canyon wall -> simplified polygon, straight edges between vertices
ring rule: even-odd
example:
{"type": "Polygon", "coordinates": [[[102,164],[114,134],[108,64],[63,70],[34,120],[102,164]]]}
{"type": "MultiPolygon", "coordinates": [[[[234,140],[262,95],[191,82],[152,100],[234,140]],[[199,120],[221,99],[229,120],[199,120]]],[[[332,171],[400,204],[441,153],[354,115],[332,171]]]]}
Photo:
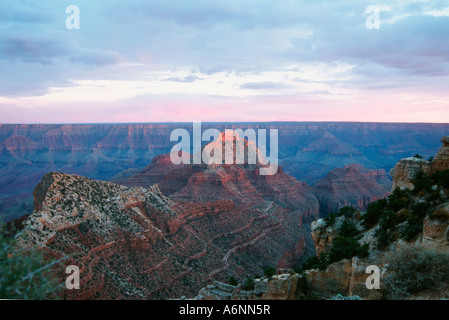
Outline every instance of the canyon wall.
{"type": "Polygon", "coordinates": [[[360,210],[365,209],[368,204],[379,199],[384,198],[389,195],[391,188],[391,181],[387,176],[384,169],[370,170],[365,168],[358,164],[351,164],[341,168],[337,168],[329,172],[326,177],[318,181],[314,186],[314,192],[320,203],[321,216],[326,216],[331,212],[338,212],[339,209],[346,206],[350,206],[360,210]]]}
{"type": "Polygon", "coordinates": [[[171,199],[162,194],[156,185],[149,188],[128,187],[112,183],[93,180],[84,177],[59,173],[50,173],[45,175],[34,191],[35,201],[35,210],[23,223],[23,229],[18,241],[22,247],[40,246],[48,258],[65,258],[64,265],[78,265],[81,273],[81,290],[65,290],[63,294],[69,299],[164,299],[196,294],[200,288],[214,280],[225,280],[232,276],[241,278],[256,273],[261,273],[264,267],[286,265],[304,257],[304,243],[309,231],[302,225],[317,216],[317,203],[302,203],[296,208],[287,208],[275,200],[261,198],[256,202],[235,202],[231,199],[222,199],[197,203],[187,203],[171,199]]]}
{"type": "MultiPolygon", "coordinates": [[[[153,158],[169,152],[174,143],[170,141],[170,134],[174,128],[183,128],[191,132],[192,124],[188,123],[172,124],[47,124],[0,124],[0,215],[9,219],[16,218],[32,211],[32,190],[45,173],[55,171],[82,175],[94,179],[105,180],[126,178],[147,166],[153,158]]],[[[329,171],[355,162],[367,168],[383,169],[388,172],[397,161],[418,152],[425,157],[433,155],[439,149],[438,139],[442,136],[449,135],[449,125],[445,124],[358,123],[296,123],[271,123],[203,123],[203,129],[216,128],[222,132],[226,129],[279,129],[279,160],[286,173],[297,179],[312,185],[327,175],[329,171]]]]}

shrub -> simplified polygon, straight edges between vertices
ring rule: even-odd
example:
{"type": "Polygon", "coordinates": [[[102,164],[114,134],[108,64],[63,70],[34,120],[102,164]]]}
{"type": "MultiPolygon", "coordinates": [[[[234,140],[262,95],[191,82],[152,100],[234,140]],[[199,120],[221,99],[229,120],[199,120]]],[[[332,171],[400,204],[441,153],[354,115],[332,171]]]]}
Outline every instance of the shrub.
{"type": "Polygon", "coordinates": [[[416,238],[417,235],[422,232],[423,228],[423,222],[428,210],[428,204],[424,202],[420,202],[411,206],[410,207],[411,214],[407,219],[407,225],[406,229],[402,232],[402,236],[406,241],[410,241],[416,238]]]}
{"type": "Polygon", "coordinates": [[[439,185],[445,188],[449,188],[449,170],[442,170],[444,171],[439,171],[435,172],[432,176],[432,178],[435,182],[435,184],[439,185]]]}
{"type": "Polygon", "coordinates": [[[410,216],[411,215],[408,209],[403,209],[398,212],[397,211],[398,218],[400,222],[406,221],[410,216]]]}
{"type": "Polygon", "coordinates": [[[242,289],[248,291],[253,290],[255,286],[255,280],[249,277],[247,278],[246,279],[243,284],[242,289]]]}
{"type": "Polygon", "coordinates": [[[362,259],[367,258],[369,255],[369,245],[366,243],[364,244],[358,248],[357,253],[357,257],[361,258],[362,259]]]}
{"type": "Polygon", "coordinates": [[[298,290],[304,294],[305,296],[309,295],[311,287],[307,278],[306,274],[302,273],[300,278],[298,280],[298,290]]]}
{"type": "Polygon", "coordinates": [[[385,298],[390,299],[400,299],[423,291],[429,289],[440,289],[442,285],[449,283],[449,254],[440,252],[429,251],[417,246],[400,248],[391,253],[388,258],[389,264],[388,272],[383,281],[385,286],[384,293],[385,298]]]}
{"type": "Polygon", "coordinates": [[[329,254],[329,262],[331,263],[339,261],[343,259],[348,259],[353,257],[357,255],[360,247],[359,243],[355,239],[341,236],[338,236],[333,240],[333,244],[329,254]]]}
{"type": "Polygon", "coordinates": [[[353,222],[349,220],[344,220],[340,228],[339,235],[343,237],[347,237],[351,238],[359,234],[359,230],[358,230],[353,222]]]}
{"type": "Polygon", "coordinates": [[[329,263],[328,255],[324,252],[317,256],[309,257],[302,265],[300,270],[299,271],[311,269],[315,269],[324,270],[326,269],[329,263]]]}
{"type": "Polygon", "coordinates": [[[379,229],[376,231],[375,235],[377,238],[377,247],[379,250],[383,250],[387,248],[390,243],[398,238],[398,234],[396,230],[397,226],[399,222],[404,221],[406,216],[403,214],[398,214],[390,210],[386,210],[380,217],[379,229]]]}
{"type": "Polygon", "coordinates": [[[325,218],[324,219],[325,223],[326,221],[326,228],[330,226],[333,226],[335,222],[336,216],[336,214],[332,212],[325,218]]]}
{"type": "Polygon", "coordinates": [[[406,190],[401,190],[400,188],[396,188],[390,195],[388,198],[388,203],[386,207],[386,208],[395,212],[399,211],[402,209],[406,208],[408,203],[408,191],[406,190]]]}
{"type": "Polygon", "coordinates": [[[235,286],[239,285],[238,284],[238,280],[233,276],[231,276],[228,281],[229,284],[235,286]]]}
{"type": "Polygon", "coordinates": [[[402,238],[409,242],[415,239],[417,235],[421,233],[423,230],[423,226],[418,224],[414,224],[409,226],[402,232],[401,236],[402,238]]]}
{"type": "Polygon", "coordinates": [[[50,263],[45,260],[43,254],[37,249],[22,249],[17,247],[16,242],[10,232],[5,232],[5,227],[0,225],[0,299],[21,299],[30,300],[53,299],[57,299],[58,281],[52,268],[57,262],[50,263]]]}
{"type": "Polygon", "coordinates": [[[366,213],[363,215],[362,220],[362,226],[367,230],[369,229],[377,223],[381,215],[383,214],[388,203],[386,199],[380,199],[380,200],[373,202],[368,205],[366,213]]]}
{"type": "Polygon", "coordinates": [[[298,273],[302,271],[301,270],[315,269],[319,267],[320,261],[319,256],[314,256],[307,258],[307,259],[302,265],[298,273]]]}
{"type": "Polygon", "coordinates": [[[340,234],[334,238],[329,254],[323,252],[318,256],[311,257],[306,260],[298,271],[300,273],[305,270],[312,269],[317,269],[324,270],[332,263],[337,262],[343,259],[349,259],[356,256],[362,259],[369,256],[369,244],[360,245],[352,236],[359,234],[359,232],[352,221],[345,220],[340,229],[340,234]]]}
{"type": "Polygon", "coordinates": [[[425,173],[421,170],[415,174],[414,180],[413,178],[412,181],[414,188],[411,192],[413,193],[411,194],[417,195],[423,192],[430,192],[433,184],[431,180],[426,173],[425,173]]]}
{"type": "Polygon", "coordinates": [[[445,207],[441,208],[442,207],[435,209],[430,216],[432,219],[436,219],[442,221],[449,221],[449,214],[448,210],[445,207]]]}
{"type": "Polygon", "coordinates": [[[388,230],[380,228],[376,231],[375,235],[377,239],[377,248],[380,250],[385,250],[389,244],[390,242],[388,230]]]}
{"type": "Polygon", "coordinates": [[[271,279],[272,276],[276,274],[276,269],[273,267],[268,267],[264,269],[264,272],[263,270],[265,276],[269,279],[271,279]]]}
{"type": "Polygon", "coordinates": [[[395,212],[388,210],[381,215],[379,224],[382,229],[395,229],[400,220],[400,218],[395,212]]]}
{"type": "Polygon", "coordinates": [[[442,197],[438,189],[434,190],[433,189],[428,198],[428,202],[432,204],[433,205],[439,205],[437,204],[441,203],[442,197]]]}
{"type": "Polygon", "coordinates": [[[344,216],[346,218],[354,218],[354,217],[356,210],[355,208],[347,206],[340,208],[338,215],[339,216],[344,216]]]}

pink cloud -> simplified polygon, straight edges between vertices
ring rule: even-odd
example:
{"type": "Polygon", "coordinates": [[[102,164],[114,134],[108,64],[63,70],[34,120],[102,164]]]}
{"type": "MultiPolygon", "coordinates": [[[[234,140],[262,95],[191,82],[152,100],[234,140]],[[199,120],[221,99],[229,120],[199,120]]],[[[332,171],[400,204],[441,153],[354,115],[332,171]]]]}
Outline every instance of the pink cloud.
{"type": "Polygon", "coordinates": [[[8,104],[0,104],[0,111],[2,115],[1,123],[106,123],[129,122],[176,122],[209,121],[216,122],[313,121],[350,121],[373,122],[449,122],[449,100],[443,96],[435,96],[423,93],[391,91],[386,94],[381,94],[377,91],[368,91],[346,96],[311,95],[302,97],[284,96],[260,96],[247,99],[181,95],[176,96],[164,95],[146,96],[122,101],[95,103],[91,102],[83,103],[68,102],[43,106],[39,105],[34,105],[32,101],[27,102],[27,106],[12,106],[8,104]]]}

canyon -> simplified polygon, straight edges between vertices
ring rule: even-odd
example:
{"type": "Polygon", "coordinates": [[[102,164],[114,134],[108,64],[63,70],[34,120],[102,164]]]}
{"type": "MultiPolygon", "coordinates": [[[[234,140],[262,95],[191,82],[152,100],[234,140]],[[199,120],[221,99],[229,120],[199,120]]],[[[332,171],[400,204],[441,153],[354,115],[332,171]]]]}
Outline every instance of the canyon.
{"type": "MultiPolygon", "coordinates": [[[[174,165],[170,160],[170,154],[164,154],[153,159],[152,163],[139,172],[128,177],[120,177],[111,181],[124,185],[146,187],[157,183],[163,194],[180,201],[195,202],[211,201],[228,197],[238,203],[245,202],[259,203],[263,197],[274,200],[287,207],[294,208],[300,204],[312,202],[311,198],[315,197],[319,204],[319,216],[326,216],[344,206],[352,206],[358,209],[363,209],[371,202],[383,198],[389,194],[391,187],[391,182],[383,169],[373,170],[367,169],[358,164],[350,164],[342,168],[337,168],[328,173],[326,177],[320,180],[313,186],[297,180],[285,173],[283,168],[279,167],[278,172],[272,176],[260,176],[258,168],[250,165],[187,165],[182,164],[174,165]]],[[[217,140],[225,144],[224,136],[220,136],[217,140]]],[[[251,144],[245,140],[246,148],[251,144]]]]}
{"type": "MultiPolygon", "coordinates": [[[[437,264],[416,260],[417,256],[427,252],[427,259],[431,260],[437,257],[449,257],[449,194],[447,185],[434,185],[430,190],[441,194],[437,203],[429,202],[433,195],[422,191],[412,199],[418,203],[426,203],[425,217],[422,217],[421,230],[414,238],[408,240],[396,239],[392,241],[384,248],[379,248],[378,235],[377,231],[381,228],[382,220],[366,229],[361,222],[361,218],[365,212],[357,212],[353,218],[343,215],[336,217],[332,223],[328,220],[320,218],[311,223],[311,233],[317,257],[328,255],[332,250],[333,243],[341,236],[342,225],[351,220],[357,230],[357,241],[369,245],[369,252],[363,258],[356,256],[331,263],[326,266],[303,269],[297,272],[291,269],[278,269],[272,277],[261,277],[254,279],[252,288],[245,288],[242,284],[232,285],[217,281],[203,288],[191,300],[263,300],[267,299],[294,300],[302,299],[351,300],[375,300],[397,298],[396,294],[405,288],[405,284],[410,281],[407,277],[411,278],[431,275],[449,275],[448,264],[437,264]],[[395,261],[391,267],[393,259],[405,253],[405,259],[399,264],[417,266],[420,270],[414,270],[412,266],[406,270],[411,273],[404,276],[393,286],[391,284],[398,267],[395,261]],[[368,268],[374,266],[379,268],[380,290],[369,289],[366,284],[369,275],[368,268]],[[388,287],[384,282],[389,283],[388,287]]],[[[444,144],[430,161],[412,157],[400,160],[392,171],[394,189],[414,190],[414,174],[425,168],[426,173],[448,172],[449,166],[449,137],[443,137],[440,141],[444,144]]],[[[420,290],[418,286],[401,298],[412,300],[447,300],[449,296],[449,287],[447,281],[439,281],[420,290]]],[[[408,210],[397,206],[395,215],[400,215],[408,210]]],[[[405,227],[403,222],[393,226],[399,230],[405,227]]],[[[431,282],[433,277],[429,276],[426,282],[431,282]]]]}
{"type": "Polygon", "coordinates": [[[225,280],[232,276],[240,277],[259,272],[269,265],[288,265],[291,259],[301,259],[307,246],[304,235],[309,231],[304,226],[316,217],[318,207],[316,202],[304,202],[295,210],[283,207],[275,200],[260,198],[258,204],[236,203],[231,198],[197,203],[188,203],[174,200],[164,196],[156,185],[149,188],[134,187],[130,188],[116,184],[88,179],[84,177],[59,173],[48,173],[35,189],[35,211],[23,223],[23,229],[18,241],[23,247],[40,246],[48,258],[69,257],[64,264],[79,266],[82,276],[81,289],[63,292],[68,299],[154,299],[171,298],[182,295],[191,295],[213,279],[225,280]]]}
{"type": "MultiPolygon", "coordinates": [[[[80,175],[103,181],[128,177],[140,171],[158,156],[169,153],[174,144],[170,139],[170,134],[176,127],[192,132],[192,124],[187,123],[155,124],[0,124],[0,216],[8,221],[32,212],[33,208],[32,190],[45,174],[54,171],[80,175]]],[[[433,156],[440,146],[437,142],[443,136],[449,135],[449,125],[444,124],[369,123],[301,122],[274,122],[270,123],[203,123],[203,129],[216,128],[222,132],[226,129],[279,129],[279,163],[288,175],[312,185],[324,178],[332,170],[356,163],[370,169],[382,169],[389,173],[399,159],[418,153],[425,157],[433,156]]]]}
{"type": "MultiPolygon", "coordinates": [[[[83,289],[75,292],[66,290],[65,296],[70,299],[162,299],[191,294],[212,280],[225,280],[231,277],[240,278],[261,273],[265,267],[290,268],[299,266],[314,251],[309,224],[320,216],[320,203],[314,193],[314,188],[289,176],[279,167],[275,175],[260,175],[259,170],[264,164],[224,164],[172,165],[169,153],[154,158],[151,164],[130,177],[117,179],[120,184],[95,180],[80,176],[54,172],[46,174],[34,190],[34,212],[24,220],[19,242],[24,248],[36,245],[42,248],[50,258],[70,257],[66,263],[78,266],[84,275],[83,289]]],[[[372,182],[382,173],[354,165],[356,169],[351,181],[357,176],[372,182]]],[[[247,147],[252,143],[235,136],[234,144],[243,143],[247,147]]],[[[224,136],[220,136],[213,144],[225,144],[224,136]]],[[[337,197],[345,196],[341,191],[337,197]]],[[[347,188],[353,195],[354,189],[347,188]]]]}
{"type": "MultiPolygon", "coordinates": [[[[22,220],[22,231],[18,241],[22,247],[39,246],[49,258],[69,257],[65,263],[79,266],[83,275],[82,290],[72,291],[64,290],[64,297],[71,299],[163,299],[196,295],[201,288],[214,281],[224,282],[231,277],[243,278],[260,274],[264,268],[272,266],[281,269],[297,267],[319,250],[313,232],[313,221],[348,205],[362,210],[371,202],[385,197],[389,194],[392,184],[384,169],[367,169],[359,163],[352,162],[341,167],[335,167],[313,184],[296,179],[281,166],[274,175],[259,175],[261,164],[217,164],[173,165],[169,153],[162,153],[162,147],[149,164],[138,167],[121,168],[107,179],[94,179],[71,173],[46,172],[33,191],[33,213],[22,220]]],[[[430,163],[430,167],[441,168],[446,167],[447,141],[443,137],[443,146],[430,163]]],[[[411,182],[401,172],[392,169],[393,187],[400,181],[411,182]]],[[[103,158],[97,153],[97,158],[89,158],[87,169],[101,163],[103,158]]],[[[275,286],[290,286],[290,276],[281,276],[282,283],[275,286]]],[[[321,135],[321,140],[336,142],[329,133],[321,135]]],[[[328,157],[337,158],[342,146],[338,146],[328,157]]],[[[439,226],[429,221],[427,230],[439,230],[439,226]]],[[[224,137],[220,136],[213,144],[224,144],[224,137]]],[[[20,155],[20,149],[10,148],[16,156],[20,155]]],[[[143,160],[133,158],[134,164],[143,160]]],[[[126,143],[123,149],[130,152],[126,143]]],[[[243,141],[247,147],[251,142],[243,141]]],[[[433,241],[429,235],[427,241],[433,241]]]]}

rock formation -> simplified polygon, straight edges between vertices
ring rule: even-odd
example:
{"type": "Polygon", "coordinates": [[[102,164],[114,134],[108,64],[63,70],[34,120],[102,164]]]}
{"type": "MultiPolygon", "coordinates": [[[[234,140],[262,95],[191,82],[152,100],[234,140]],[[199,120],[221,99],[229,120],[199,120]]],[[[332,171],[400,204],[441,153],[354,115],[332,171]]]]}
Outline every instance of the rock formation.
{"type": "MultiPolygon", "coordinates": [[[[308,230],[302,224],[308,213],[315,218],[317,211],[316,203],[311,207],[299,204],[296,210],[284,207],[274,200],[263,199],[258,203],[236,203],[231,199],[222,199],[211,202],[191,203],[180,202],[164,196],[156,185],[149,188],[123,186],[89,179],[80,176],[57,173],[48,173],[35,189],[35,211],[23,223],[24,227],[18,242],[25,247],[36,245],[42,247],[48,257],[57,258],[71,256],[65,263],[79,266],[81,273],[81,289],[63,292],[68,299],[148,299],[173,298],[197,293],[199,289],[214,280],[224,280],[233,275],[240,277],[259,272],[267,265],[280,266],[278,262],[288,263],[286,258],[303,240],[308,230]]],[[[296,259],[303,257],[303,252],[298,252],[299,256],[290,257],[296,259]]]]}
{"type": "MultiPolygon", "coordinates": [[[[284,210],[301,213],[300,230],[306,230],[309,222],[318,217],[319,207],[318,201],[312,192],[312,188],[305,183],[297,180],[286,174],[280,166],[274,175],[260,175],[259,172],[261,164],[248,164],[245,157],[245,164],[210,164],[182,165],[176,166],[171,163],[169,153],[159,157],[143,170],[120,183],[129,186],[147,186],[156,182],[163,194],[177,201],[193,203],[200,203],[225,199],[231,199],[237,208],[243,211],[249,208],[257,208],[262,203],[268,202],[280,207],[284,210]]],[[[313,248],[311,240],[307,230],[304,237],[299,238],[297,243],[284,252],[277,266],[291,267],[303,260],[305,252],[313,248]]],[[[224,146],[224,136],[220,135],[217,140],[206,146],[219,143],[224,146]]],[[[255,153],[260,152],[254,145],[255,153]]],[[[234,140],[234,150],[238,140],[234,140]]],[[[245,139],[244,143],[247,147],[249,144],[245,139]]],[[[235,139],[242,139],[237,136],[235,139]]]]}
{"type": "MultiPolygon", "coordinates": [[[[174,144],[170,139],[170,134],[176,127],[192,131],[192,123],[179,124],[100,124],[92,125],[52,124],[46,125],[0,124],[0,206],[0,214],[9,218],[10,213],[15,217],[32,212],[32,191],[45,173],[55,171],[76,174],[99,180],[122,179],[144,168],[157,156],[168,153],[174,144]],[[23,200],[29,198],[31,205],[23,205],[23,200]]],[[[389,171],[398,160],[416,151],[426,157],[434,155],[440,146],[437,142],[440,137],[449,133],[449,125],[445,124],[354,123],[273,123],[203,124],[204,129],[215,128],[222,132],[226,129],[279,129],[279,162],[284,168],[287,174],[311,185],[324,177],[332,169],[357,162],[367,168],[382,168],[389,171]]]]}
{"type": "MultiPolygon", "coordinates": [[[[362,226],[361,219],[364,213],[355,212],[353,218],[349,218],[343,214],[335,217],[330,224],[330,219],[317,219],[311,223],[311,235],[314,243],[317,256],[330,253],[335,239],[340,236],[341,227],[347,219],[351,219],[353,226],[360,232],[352,239],[360,244],[368,244],[370,249],[368,255],[362,259],[357,257],[342,260],[327,264],[323,270],[317,268],[306,270],[300,274],[292,272],[283,276],[281,281],[277,278],[270,280],[264,278],[255,280],[256,284],[254,290],[242,291],[240,287],[214,285],[202,289],[195,299],[262,299],[269,295],[270,281],[276,288],[282,288],[275,297],[302,299],[311,298],[306,294],[301,294],[300,283],[306,283],[310,294],[319,299],[383,299],[382,290],[368,290],[366,283],[368,276],[367,267],[375,265],[379,268],[382,289],[384,277],[392,272],[389,268],[389,262],[396,249],[416,246],[420,249],[439,252],[449,252],[449,194],[447,188],[440,186],[433,186],[432,191],[440,194],[438,205],[432,207],[429,201],[429,206],[422,223],[422,231],[413,239],[409,241],[396,237],[386,248],[379,249],[377,232],[381,227],[379,222],[365,230],[362,226]],[[298,278],[297,289],[294,295],[290,295],[290,283],[287,279],[298,278]]],[[[393,175],[395,187],[403,184],[404,189],[409,183],[412,172],[417,165],[426,164],[427,172],[435,172],[446,168],[445,159],[447,139],[443,138],[444,145],[438,153],[433,162],[414,158],[403,160],[399,162],[396,168],[400,168],[406,163],[406,171],[396,171],[397,175],[393,175]]],[[[448,299],[447,285],[440,288],[432,288],[422,292],[413,293],[407,298],[412,299],[448,299]]],[[[430,194],[422,194],[414,197],[414,204],[426,203],[430,194]]],[[[405,214],[408,210],[403,208],[393,214],[399,215],[405,214]]],[[[406,226],[402,223],[395,226],[398,233],[406,226]]]]}
{"type": "Polygon", "coordinates": [[[433,172],[437,171],[441,171],[449,169],[449,136],[441,138],[441,143],[442,141],[443,145],[434,157],[432,163],[432,170],[433,172]]]}
{"type": "Polygon", "coordinates": [[[351,164],[341,168],[335,169],[329,172],[326,177],[317,182],[314,187],[314,193],[319,200],[321,216],[326,216],[331,212],[337,212],[341,207],[350,206],[359,209],[365,209],[368,204],[379,199],[384,198],[388,195],[391,189],[391,182],[386,175],[384,169],[374,170],[369,170],[358,164],[351,164]]]}
{"type": "Polygon", "coordinates": [[[155,184],[159,183],[166,177],[167,173],[173,170],[178,170],[184,168],[184,164],[179,164],[177,165],[173,164],[170,158],[170,154],[164,154],[156,156],[152,159],[151,163],[142,169],[129,176],[123,176],[115,177],[110,181],[112,182],[132,187],[134,186],[149,187],[155,184]]]}
{"type": "Polygon", "coordinates": [[[404,189],[408,189],[413,190],[414,186],[412,182],[418,172],[430,173],[431,169],[431,162],[428,160],[412,157],[408,157],[410,158],[401,159],[390,172],[393,179],[393,190],[396,188],[404,189]]]}
{"type": "MultiPolygon", "coordinates": [[[[409,243],[399,239],[390,244],[386,250],[377,250],[375,232],[379,228],[378,224],[358,236],[359,242],[370,244],[370,253],[367,258],[361,259],[355,257],[351,259],[345,259],[331,264],[324,270],[315,269],[306,271],[306,275],[314,287],[314,293],[327,299],[337,294],[345,296],[357,295],[365,299],[378,299],[382,296],[378,292],[367,290],[365,283],[367,276],[365,272],[368,265],[375,265],[379,267],[382,275],[388,273],[388,256],[392,251],[400,247],[417,245],[421,248],[438,252],[449,252],[449,197],[446,189],[435,186],[433,191],[440,193],[440,199],[442,203],[435,208],[429,207],[422,224],[422,231],[415,240],[409,243]]],[[[392,171],[393,183],[393,191],[396,187],[413,190],[414,186],[412,182],[417,172],[422,171],[428,174],[449,169],[449,150],[448,146],[449,138],[445,137],[442,139],[443,145],[432,161],[413,157],[400,160],[392,171]]],[[[338,217],[331,227],[321,218],[311,223],[312,236],[318,256],[324,252],[329,253],[333,241],[337,236],[344,217],[338,217]]],[[[423,203],[428,195],[419,195],[415,200],[419,203],[423,203]]],[[[447,296],[446,293],[436,291],[437,297],[447,296]]]]}
{"type": "Polygon", "coordinates": [[[278,269],[276,274],[269,279],[265,277],[254,279],[254,288],[245,290],[241,285],[235,286],[216,281],[213,284],[201,289],[198,294],[192,299],[197,300],[295,300],[298,294],[297,290],[299,275],[291,270],[278,269]]]}
{"type": "Polygon", "coordinates": [[[432,215],[426,217],[423,223],[423,230],[422,243],[424,247],[435,250],[442,251],[449,251],[449,202],[433,210],[432,215]]]}
{"type": "Polygon", "coordinates": [[[315,220],[311,224],[311,235],[314,242],[316,254],[318,256],[323,252],[328,252],[332,244],[333,239],[337,234],[336,230],[339,228],[342,222],[342,218],[337,219],[337,223],[332,226],[327,226],[326,222],[322,219],[315,220]]]}
{"type": "Polygon", "coordinates": [[[396,188],[414,190],[413,180],[417,173],[421,171],[427,174],[435,172],[449,169],[449,137],[444,137],[440,140],[443,144],[432,160],[426,160],[421,158],[411,157],[400,160],[391,171],[390,173],[393,179],[393,190],[396,188]]]}
{"type": "Polygon", "coordinates": [[[352,206],[358,209],[364,209],[370,203],[388,195],[391,188],[391,182],[386,175],[384,169],[374,170],[366,169],[360,165],[354,164],[332,170],[326,177],[321,180],[312,188],[303,182],[297,181],[292,177],[285,173],[282,167],[278,167],[278,172],[272,176],[262,176],[258,174],[258,167],[254,165],[182,165],[176,166],[171,163],[169,154],[165,154],[154,159],[151,164],[138,173],[116,182],[129,186],[147,186],[157,183],[164,194],[181,201],[194,202],[211,201],[226,198],[233,199],[236,203],[247,202],[258,202],[265,198],[277,201],[288,207],[295,208],[300,204],[313,204],[312,192],[319,201],[321,216],[326,216],[331,212],[345,206],[352,206]]]}

